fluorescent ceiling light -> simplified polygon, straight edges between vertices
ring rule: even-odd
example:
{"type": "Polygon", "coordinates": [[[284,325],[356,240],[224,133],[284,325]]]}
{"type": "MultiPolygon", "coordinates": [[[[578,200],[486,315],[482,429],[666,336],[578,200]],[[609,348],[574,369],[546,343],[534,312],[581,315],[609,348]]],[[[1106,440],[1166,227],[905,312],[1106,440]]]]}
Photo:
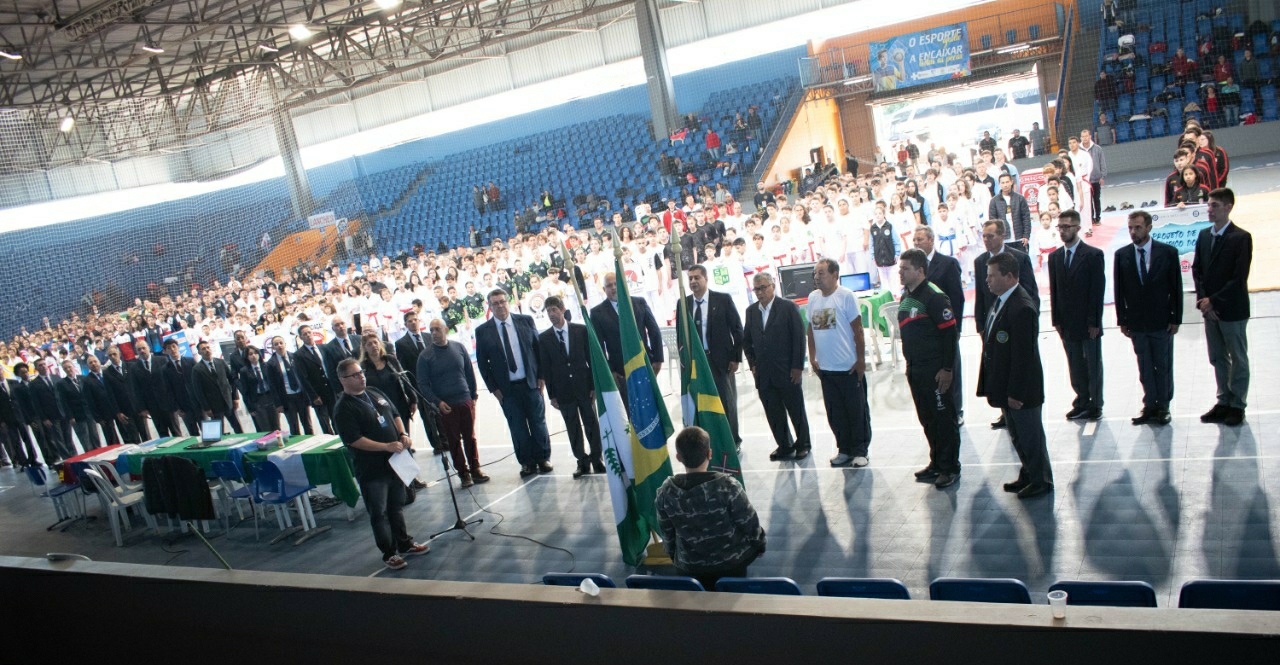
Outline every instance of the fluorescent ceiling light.
{"type": "Polygon", "coordinates": [[[164,53],[164,49],[154,46],[150,44],[145,44],[141,46],[141,49],[149,53],[156,54],[164,53]]]}
{"type": "Polygon", "coordinates": [[[289,33],[295,40],[303,40],[307,39],[313,35],[315,31],[313,31],[305,25],[298,24],[289,28],[289,33]]]}
{"type": "Polygon", "coordinates": [[[271,46],[267,44],[263,43],[258,45],[258,48],[263,51],[271,53],[279,52],[279,49],[271,46]]]}
{"type": "Polygon", "coordinates": [[[61,132],[66,133],[70,132],[74,128],[75,120],[72,116],[68,116],[63,118],[60,124],[59,129],[61,132]]]}
{"type": "Polygon", "coordinates": [[[19,53],[0,50],[0,57],[11,60],[22,60],[23,56],[19,53]]]}
{"type": "Polygon", "coordinates": [[[1007,54],[1014,53],[1030,49],[1030,45],[1026,43],[1019,44],[998,49],[996,52],[1000,54],[1007,54]]]}
{"type": "Polygon", "coordinates": [[[402,0],[375,0],[375,4],[380,8],[385,10],[394,8],[402,4],[402,0]]]}

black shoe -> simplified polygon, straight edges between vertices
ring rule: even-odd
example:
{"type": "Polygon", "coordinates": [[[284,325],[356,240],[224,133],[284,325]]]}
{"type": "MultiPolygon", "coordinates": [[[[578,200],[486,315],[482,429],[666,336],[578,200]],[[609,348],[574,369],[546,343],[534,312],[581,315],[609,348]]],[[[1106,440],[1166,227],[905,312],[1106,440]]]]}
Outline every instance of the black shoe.
{"type": "Polygon", "coordinates": [[[1226,405],[1217,404],[1212,409],[1201,416],[1200,419],[1202,423],[1220,423],[1224,421],[1230,409],[1226,405]]]}
{"type": "Polygon", "coordinates": [[[991,428],[996,430],[1001,429],[1006,429],[1007,425],[1006,421],[1003,415],[995,421],[990,424],[991,428]]]}
{"type": "Polygon", "coordinates": [[[520,472],[520,477],[523,478],[535,475],[537,475],[538,471],[536,467],[532,465],[522,465],[520,472]]]}
{"type": "Polygon", "coordinates": [[[1088,409],[1084,414],[1083,419],[1090,421],[1100,421],[1103,416],[1102,409],[1088,409]]]}
{"type": "Polygon", "coordinates": [[[795,448],[794,459],[795,461],[799,461],[808,457],[811,451],[810,447],[807,446],[802,448],[799,447],[795,448]]]}
{"type": "Polygon", "coordinates": [[[1232,427],[1237,427],[1243,423],[1245,416],[1244,409],[1238,408],[1230,408],[1222,420],[1222,424],[1232,427]]]}
{"type": "Polygon", "coordinates": [[[1016,481],[1003,484],[1003,490],[1012,493],[1017,493],[1029,485],[1029,482],[1021,479],[1016,481]]]}
{"type": "Polygon", "coordinates": [[[427,488],[426,484],[416,478],[411,482],[410,487],[415,490],[421,490],[427,488]]]}
{"type": "Polygon", "coordinates": [[[1150,423],[1164,426],[1169,424],[1171,421],[1171,416],[1168,410],[1162,409],[1151,415],[1149,421],[1150,423]]]}
{"type": "Polygon", "coordinates": [[[931,466],[928,466],[914,473],[914,475],[917,480],[924,482],[933,482],[941,474],[938,470],[931,466]]]}
{"type": "Polygon", "coordinates": [[[792,448],[786,448],[778,447],[768,455],[771,461],[789,460],[795,458],[795,450],[792,448]]]}
{"type": "Polygon", "coordinates": [[[597,459],[598,460],[592,460],[591,463],[592,473],[597,474],[602,474],[606,472],[605,467],[601,461],[597,459]]]}
{"type": "Polygon", "coordinates": [[[964,426],[965,421],[964,416],[963,414],[959,414],[958,416],[957,414],[957,426],[962,427],[964,426]]]}
{"type": "Polygon", "coordinates": [[[542,474],[551,473],[553,470],[553,466],[547,461],[543,461],[538,463],[536,467],[536,472],[542,474]]]}
{"type": "Polygon", "coordinates": [[[577,479],[589,473],[590,473],[590,462],[583,460],[585,461],[579,461],[575,469],[572,474],[573,479],[577,479]]]}
{"type": "Polygon", "coordinates": [[[1136,426],[1146,424],[1152,422],[1154,413],[1144,409],[1139,416],[1131,419],[1131,423],[1136,426]]]}
{"type": "Polygon", "coordinates": [[[1030,483],[1017,492],[1018,499],[1028,499],[1037,497],[1048,493],[1053,490],[1053,485],[1049,483],[1030,483]]]}
{"type": "Polygon", "coordinates": [[[943,473],[939,475],[934,483],[936,488],[941,489],[948,487],[956,483],[960,476],[959,472],[953,473],[943,473]]]}
{"type": "Polygon", "coordinates": [[[1066,413],[1065,418],[1068,420],[1076,420],[1083,419],[1087,417],[1088,410],[1081,408],[1073,408],[1066,413]]]}

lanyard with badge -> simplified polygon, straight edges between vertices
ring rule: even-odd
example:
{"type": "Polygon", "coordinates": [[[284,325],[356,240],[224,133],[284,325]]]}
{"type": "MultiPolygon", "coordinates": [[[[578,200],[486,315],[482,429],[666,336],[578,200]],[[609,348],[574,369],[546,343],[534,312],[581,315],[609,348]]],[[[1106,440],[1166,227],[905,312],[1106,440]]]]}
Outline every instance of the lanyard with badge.
{"type": "Polygon", "coordinates": [[[385,427],[389,424],[384,414],[378,409],[373,400],[366,391],[361,395],[356,397],[361,401],[367,404],[374,410],[377,415],[379,427],[385,427]]]}

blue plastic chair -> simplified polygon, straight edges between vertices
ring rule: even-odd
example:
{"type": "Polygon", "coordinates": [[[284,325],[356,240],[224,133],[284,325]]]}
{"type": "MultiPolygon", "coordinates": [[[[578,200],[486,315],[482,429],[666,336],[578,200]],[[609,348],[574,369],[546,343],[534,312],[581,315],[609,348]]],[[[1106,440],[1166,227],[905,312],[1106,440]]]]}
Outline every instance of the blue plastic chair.
{"type": "Polygon", "coordinates": [[[758,577],[754,578],[740,577],[725,577],[719,579],[716,584],[715,591],[720,592],[755,594],[788,595],[798,596],[803,595],[801,589],[794,580],[784,577],[758,577]]]}
{"type": "Polygon", "coordinates": [[[900,580],[889,578],[852,578],[830,577],[821,579],[817,584],[818,596],[901,600],[910,600],[909,591],[900,580]]]}
{"type": "Polygon", "coordinates": [[[1032,40],[1038,40],[1040,32],[1040,27],[1038,24],[1034,24],[1028,27],[1029,38],[1032,40]]]}
{"type": "MultiPolygon", "coordinates": [[[[273,544],[299,531],[309,530],[318,531],[310,514],[310,506],[306,495],[314,486],[288,486],[276,465],[268,460],[260,462],[248,462],[248,467],[254,478],[250,486],[254,502],[272,505],[282,532],[270,542],[273,544]],[[302,525],[294,527],[286,506],[293,501],[297,507],[302,525]]],[[[329,530],[328,525],[322,530],[329,530]]]]}
{"type": "Polygon", "coordinates": [[[1180,594],[1178,608],[1254,610],[1280,610],[1280,581],[1275,580],[1253,581],[1223,580],[1194,580],[1183,585],[1180,594]]]}
{"type": "Polygon", "coordinates": [[[616,584],[608,575],[597,573],[548,573],[543,576],[542,583],[548,586],[557,586],[578,587],[584,579],[591,579],[599,588],[617,588],[616,584]]]}
{"type": "Polygon", "coordinates": [[[248,500],[254,513],[255,523],[255,537],[257,533],[257,526],[258,509],[252,489],[244,475],[241,465],[233,460],[213,460],[210,469],[213,474],[222,484],[224,495],[229,498],[236,507],[238,517],[243,520],[243,515],[237,502],[238,498],[248,500]],[[232,483],[239,484],[236,488],[232,483]]]}
{"type": "Polygon", "coordinates": [[[939,578],[930,583],[930,596],[932,600],[994,603],[1031,604],[1030,595],[1024,583],[1018,580],[1009,578],[939,578]]]}
{"type": "Polygon", "coordinates": [[[1078,581],[1060,581],[1048,588],[1050,592],[1059,590],[1067,592],[1067,605],[1126,607],[1157,607],[1155,591],[1149,583],[1138,581],[1104,581],[1100,582],[1078,581]]]}
{"type": "Polygon", "coordinates": [[[983,50],[987,50],[991,48],[991,43],[992,39],[990,35],[982,35],[980,39],[982,48],[983,50]]]}
{"type": "Polygon", "coordinates": [[[634,589],[668,590],[677,591],[705,591],[703,586],[696,578],[684,576],[648,575],[634,574],[625,579],[627,588],[634,589]]]}

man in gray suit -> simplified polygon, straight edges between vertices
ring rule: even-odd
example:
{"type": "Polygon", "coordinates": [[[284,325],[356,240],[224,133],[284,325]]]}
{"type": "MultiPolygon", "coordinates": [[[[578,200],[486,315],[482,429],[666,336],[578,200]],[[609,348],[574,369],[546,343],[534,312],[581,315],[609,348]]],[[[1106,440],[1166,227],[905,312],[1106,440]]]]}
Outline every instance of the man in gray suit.
{"type": "Polygon", "coordinates": [[[205,418],[219,420],[226,419],[230,424],[234,432],[239,433],[243,431],[236,414],[239,404],[239,398],[228,364],[220,358],[213,358],[210,343],[203,339],[196,347],[200,358],[192,372],[192,391],[205,418]]]}

